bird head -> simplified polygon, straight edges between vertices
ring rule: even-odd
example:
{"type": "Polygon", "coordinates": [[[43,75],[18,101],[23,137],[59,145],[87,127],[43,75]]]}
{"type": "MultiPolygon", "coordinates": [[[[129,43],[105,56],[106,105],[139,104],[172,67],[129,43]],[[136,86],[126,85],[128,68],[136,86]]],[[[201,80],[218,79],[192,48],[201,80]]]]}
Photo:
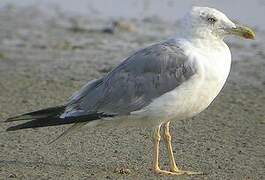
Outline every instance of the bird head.
{"type": "Polygon", "coordinates": [[[242,37],[248,39],[254,39],[255,35],[254,31],[250,28],[249,27],[234,23],[224,14],[221,12],[213,8],[203,7],[193,7],[191,11],[185,16],[181,22],[182,26],[184,26],[186,33],[187,34],[193,36],[204,38],[208,38],[211,37],[221,39],[229,35],[234,35],[242,37]]]}

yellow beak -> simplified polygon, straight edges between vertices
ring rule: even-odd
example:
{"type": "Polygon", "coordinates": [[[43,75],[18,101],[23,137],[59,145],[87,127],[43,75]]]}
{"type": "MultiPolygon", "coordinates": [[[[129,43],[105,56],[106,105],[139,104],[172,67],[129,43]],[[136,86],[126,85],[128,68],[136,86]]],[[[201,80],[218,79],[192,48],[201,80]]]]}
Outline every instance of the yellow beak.
{"type": "Polygon", "coordinates": [[[235,35],[248,39],[254,39],[255,37],[255,32],[250,28],[246,26],[240,25],[236,25],[236,28],[232,28],[228,30],[228,32],[234,35],[235,35]]]}

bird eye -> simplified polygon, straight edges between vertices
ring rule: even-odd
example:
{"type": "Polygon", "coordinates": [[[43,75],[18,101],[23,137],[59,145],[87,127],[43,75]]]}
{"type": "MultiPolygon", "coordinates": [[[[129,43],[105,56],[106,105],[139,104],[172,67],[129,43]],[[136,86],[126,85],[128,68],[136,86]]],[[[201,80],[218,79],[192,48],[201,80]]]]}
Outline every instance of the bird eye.
{"type": "Polygon", "coordinates": [[[207,22],[214,23],[218,20],[212,17],[210,17],[207,19],[209,21],[207,22]]]}

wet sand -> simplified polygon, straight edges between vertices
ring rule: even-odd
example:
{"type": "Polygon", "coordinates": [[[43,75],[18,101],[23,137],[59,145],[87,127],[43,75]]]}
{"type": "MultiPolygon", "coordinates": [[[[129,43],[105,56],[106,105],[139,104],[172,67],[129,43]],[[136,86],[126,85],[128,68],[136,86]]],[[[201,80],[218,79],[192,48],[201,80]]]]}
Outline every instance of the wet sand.
{"type": "MultiPolygon", "coordinates": [[[[175,178],[155,176],[150,170],[151,164],[151,138],[149,129],[92,129],[86,128],[65,140],[51,145],[46,144],[70,126],[53,127],[12,132],[3,132],[9,125],[4,123],[0,124],[1,137],[0,142],[0,179],[16,178],[21,179],[265,179],[265,51],[265,32],[257,28],[257,37],[255,41],[246,41],[234,38],[229,41],[233,56],[233,61],[231,73],[224,89],[208,109],[193,119],[172,123],[173,147],[175,157],[179,166],[186,170],[203,171],[207,175],[189,177],[183,176],[175,178]]],[[[150,44],[163,40],[176,33],[177,24],[167,23],[155,18],[129,21],[136,27],[137,32],[130,32],[118,27],[113,33],[105,33],[101,31],[111,24],[110,20],[68,15],[60,12],[52,15],[48,15],[34,8],[10,8],[0,10],[0,117],[1,121],[10,116],[63,103],[65,99],[89,80],[102,76],[118,64],[124,58],[136,50],[150,44]]],[[[167,169],[167,160],[163,145],[162,144],[161,166],[167,169]]]]}

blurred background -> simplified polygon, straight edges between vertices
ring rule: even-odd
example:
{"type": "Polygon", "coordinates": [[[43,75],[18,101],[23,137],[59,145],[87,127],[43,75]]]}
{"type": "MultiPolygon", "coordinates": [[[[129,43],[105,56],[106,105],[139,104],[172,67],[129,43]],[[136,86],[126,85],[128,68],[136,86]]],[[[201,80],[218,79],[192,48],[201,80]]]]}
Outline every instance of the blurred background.
{"type": "MultiPolygon", "coordinates": [[[[214,7],[222,11],[230,18],[252,27],[256,32],[256,39],[252,41],[233,37],[228,37],[226,41],[230,47],[233,61],[230,75],[228,81],[220,94],[208,109],[193,119],[172,123],[173,147],[178,164],[184,169],[206,172],[205,179],[265,179],[265,51],[265,0],[192,0],[179,1],[174,0],[18,0],[0,0],[0,121],[12,116],[22,113],[61,104],[73,93],[88,81],[103,76],[129,55],[139,49],[154,43],[162,41],[178,33],[178,21],[193,5],[214,7]]],[[[7,124],[0,123],[0,179],[16,178],[22,179],[157,179],[150,170],[152,140],[148,129],[116,129],[98,130],[85,128],[80,132],[56,144],[48,145],[46,144],[63,132],[69,126],[52,127],[6,133],[7,124]]],[[[167,166],[165,154],[161,154],[163,168],[167,166]]]]}
{"type": "Polygon", "coordinates": [[[28,6],[33,5],[38,6],[44,8],[49,11],[51,6],[55,6],[61,9],[61,10],[77,14],[81,14],[89,16],[100,16],[106,18],[132,18],[141,19],[153,17],[158,17],[166,21],[175,21],[194,5],[200,6],[217,7],[221,10],[225,12],[228,16],[246,23],[253,26],[265,26],[264,16],[265,16],[265,0],[253,0],[249,1],[235,0],[232,1],[228,0],[187,0],[183,1],[169,0],[142,0],[144,1],[136,0],[107,0],[109,1],[101,0],[79,0],[75,1],[63,0],[22,0],[24,1],[16,0],[2,0],[1,5],[2,7],[8,4],[14,4],[18,6],[28,6]]]}

